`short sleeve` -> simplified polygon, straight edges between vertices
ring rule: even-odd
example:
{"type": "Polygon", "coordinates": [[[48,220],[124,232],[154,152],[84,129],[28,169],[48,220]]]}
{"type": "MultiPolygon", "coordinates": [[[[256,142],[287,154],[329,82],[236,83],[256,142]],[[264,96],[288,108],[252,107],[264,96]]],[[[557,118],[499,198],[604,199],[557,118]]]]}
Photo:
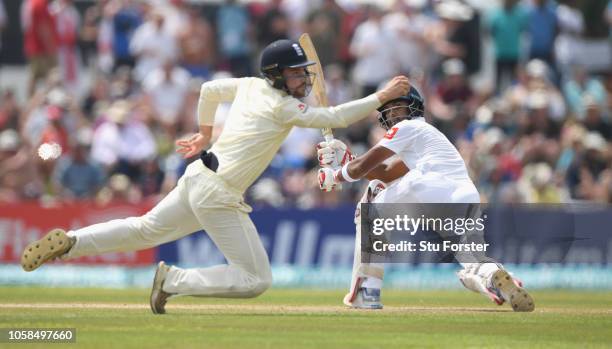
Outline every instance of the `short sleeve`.
{"type": "Polygon", "coordinates": [[[411,147],[413,141],[416,135],[414,128],[404,122],[394,126],[390,129],[387,132],[381,141],[377,144],[386,148],[392,151],[396,154],[400,154],[402,150],[411,147]]]}

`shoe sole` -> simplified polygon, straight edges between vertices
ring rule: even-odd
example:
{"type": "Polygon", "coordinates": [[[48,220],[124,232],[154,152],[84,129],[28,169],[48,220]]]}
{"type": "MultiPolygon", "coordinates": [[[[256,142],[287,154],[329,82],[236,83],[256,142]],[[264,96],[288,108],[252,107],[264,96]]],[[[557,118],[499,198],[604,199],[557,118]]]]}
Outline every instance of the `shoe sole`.
{"type": "Polygon", "coordinates": [[[535,308],[535,304],[533,299],[526,290],[516,285],[513,279],[506,270],[497,270],[492,277],[493,286],[500,290],[506,301],[509,301],[514,311],[519,312],[532,312],[535,308]]]}
{"type": "Polygon", "coordinates": [[[21,257],[21,264],[23,269],[28,272],[33,271],[48,261],[60,256],[66,252],[71,248],[71,242],[65,231],[61,229],[54,229],[49,232],[42,238],[27,245],[21,257]]]}
{"type": "Polygon", "coordinates": [[[165,308],[163,308],[158,310],[155,305],[155,301],[158,295],[161,290],[163,285],[163,281],[165,280],[165,274],[168,274],[164,270],[165,264],[162,260],[158,264],[156,272],[154,277],[150,299],[150,305],[151,309],[154,314],[165,314],[165,308]]]}
{"type": "Polygon", "coordinates": [[[349,306],[353,309],[357,309],[374,310],[379,310],[383,309],[383,305],[381,304],[374,304],[370,305],[358,305],[360,306],[353,305],[349,306]]]}

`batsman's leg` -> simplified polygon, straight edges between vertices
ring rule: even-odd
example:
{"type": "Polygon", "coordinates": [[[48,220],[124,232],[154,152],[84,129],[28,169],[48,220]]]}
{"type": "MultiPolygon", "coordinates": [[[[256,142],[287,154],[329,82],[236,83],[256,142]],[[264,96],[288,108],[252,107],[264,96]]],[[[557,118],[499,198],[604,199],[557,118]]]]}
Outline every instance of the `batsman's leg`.
{"type": "MultiPolygon", "coordinates": [[[[489,257],[483,252],[460,252],[455,254],[456,258],[464,268],[457,273],[463,285],[470,290],[482,294],[500,306],[507,301],[510,303],[514,311],[529,312],[535,310],[535,304],[533,299],[523,287],[522,282],[511,275],[501,264],[489,257]]],[[[473,230],[465,233],[462,237],[461,243],[468,243],[485,244],[484,231],[473,230]]],[[[477,210],[470,210],[472,217],[478,219],[481,214],[479,207],[477,210]]]]}
{"type": "Polygon", "coordinates": [[[345,296],[343,300],[344,304],[353,308],[366,309],[382,309],[383,305],[380,299],[382,286],[384,275],[384,265],[381,263],[368,263],[370,255],[362,251],[361,244],[361,203],[369,203],[385,188],[384,183],[377,180],[370,182],[355,211],[355,223],[356,231],[353,270],[349,291],[345,296]]]}

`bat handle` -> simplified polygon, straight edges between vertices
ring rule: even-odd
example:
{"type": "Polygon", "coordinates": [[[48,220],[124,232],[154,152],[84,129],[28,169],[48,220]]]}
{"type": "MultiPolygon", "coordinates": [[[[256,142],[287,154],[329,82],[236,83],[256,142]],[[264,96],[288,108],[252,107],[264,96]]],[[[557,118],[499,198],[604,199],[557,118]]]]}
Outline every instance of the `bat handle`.
{"type": "MultiPolygon", "coordinates": [[[[333,169],[337,169],[341,166],[340,165],[338,158],[341,154],[336,154],[336,157],[335,157],[331,166],[333,169]]],[[[326,133],[324,136],[325,141],[328,143],[332,142],[334,139],[333,134],[329,133],[326,133]]],[[[343,189],[342,188],[342,183],[341,185],[340,183],[336,185],[336,189],[339,190],[343,189]]]]}

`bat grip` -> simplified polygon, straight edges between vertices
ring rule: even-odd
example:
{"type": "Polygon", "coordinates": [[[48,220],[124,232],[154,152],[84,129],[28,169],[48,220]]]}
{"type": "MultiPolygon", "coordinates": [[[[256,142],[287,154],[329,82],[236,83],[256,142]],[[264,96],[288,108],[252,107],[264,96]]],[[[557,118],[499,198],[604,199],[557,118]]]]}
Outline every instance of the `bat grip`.
{"type": "MultiPolygon", "coordinates": [[[[333,169],[337,169],[340,167],[340,163],[338,159],[338,155],[340,154],[336,154],[336,157],[335,157],[331,166],[333,169]]],[[[324,136],[325,141],[328,143],[329,143],[334,140],[333,134],[329,133],[326,133],[324,136]]],[[[337,190],[341,190],[342,188],[342,183],[341,185],[340,183],[336,185],[337,190]]]]}

